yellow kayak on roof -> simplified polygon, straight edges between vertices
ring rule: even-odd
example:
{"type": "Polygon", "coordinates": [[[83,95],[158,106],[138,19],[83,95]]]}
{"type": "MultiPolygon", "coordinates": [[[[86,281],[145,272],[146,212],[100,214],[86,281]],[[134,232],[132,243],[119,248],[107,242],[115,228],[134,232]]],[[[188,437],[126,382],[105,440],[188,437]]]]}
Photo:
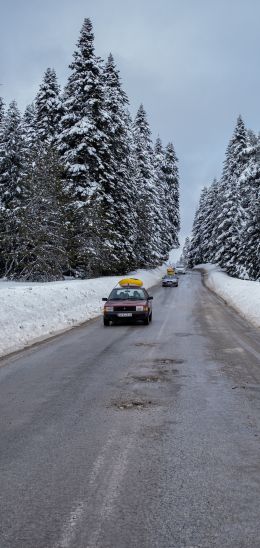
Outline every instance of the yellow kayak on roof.
{"type": "Polygon", "coordinates": [[[141,280],[134,278],[126,278],[119,281],[119,284],[121,287],[132,286],[142,287],[143,286],[143,282],[141,280]]]}

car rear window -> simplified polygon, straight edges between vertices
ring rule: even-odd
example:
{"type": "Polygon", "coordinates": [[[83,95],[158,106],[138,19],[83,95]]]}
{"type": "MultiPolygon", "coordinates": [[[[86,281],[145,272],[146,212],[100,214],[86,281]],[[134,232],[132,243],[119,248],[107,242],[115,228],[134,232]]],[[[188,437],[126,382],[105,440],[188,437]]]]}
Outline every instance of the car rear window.
{"type": "Polygon", "coordinates": [[[144,291],[143,289],[135,288],[114,288],[109,296],[109,300],[146,300],[146,296],[144,291]]]}

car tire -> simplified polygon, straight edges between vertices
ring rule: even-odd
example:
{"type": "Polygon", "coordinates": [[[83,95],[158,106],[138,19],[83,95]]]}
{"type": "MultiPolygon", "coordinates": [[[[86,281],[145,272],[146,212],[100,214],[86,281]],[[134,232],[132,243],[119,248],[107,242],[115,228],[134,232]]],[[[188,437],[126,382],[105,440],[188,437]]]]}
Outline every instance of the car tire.
{"type": "Polygon", "coordinates": [[[108,319],[104,318],[103,321],[104,326],[107,326],[105,327],[109,326],[110,323],[108,319]]]}
{"type": "Polygon", "coordinates": [[[152,311],[150,315],[149,321],[152,322],[152,311]]]}
{"type": "Polygon", "coordinates": [[[144,325],[149,325],[149,315],[145,318],[144,323],[144,325]]]}

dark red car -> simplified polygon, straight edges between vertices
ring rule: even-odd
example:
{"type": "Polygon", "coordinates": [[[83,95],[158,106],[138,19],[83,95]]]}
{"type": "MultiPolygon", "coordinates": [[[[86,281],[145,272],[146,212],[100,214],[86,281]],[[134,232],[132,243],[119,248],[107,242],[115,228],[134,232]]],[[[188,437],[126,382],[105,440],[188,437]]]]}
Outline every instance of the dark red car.
{"type": "Polygon", "coordinates": [[[108,298],[101,299],[107,303],[104,306],[104,326],[109,326],[110,321],[115,322],[125,320],[133,320],[135,321],[142,320],[146,326],[152,321],[152,305],[151,301],[153,297],[149,295],[143,287],[129,286],[125,287],[118,287],[114,288],[108,298]]]}

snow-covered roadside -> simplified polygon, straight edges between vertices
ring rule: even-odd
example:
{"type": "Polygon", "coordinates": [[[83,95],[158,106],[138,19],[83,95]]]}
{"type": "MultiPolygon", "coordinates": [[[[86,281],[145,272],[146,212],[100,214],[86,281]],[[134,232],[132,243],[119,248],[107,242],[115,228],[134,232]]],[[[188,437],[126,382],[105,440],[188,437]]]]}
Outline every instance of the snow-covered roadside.
{"type": "Polygon", "coordinates": [[[260,327],[260,283],[256,281],[250,281],[237,279],[229,276],[216,265],[210,263],[197,265],[195,268],[200,269],[206,272],[205,281],[206,285],[217,294],[223,298],[228,304],[238,311],[240,315],[241,315],[257,327],[260,327]]]}
{"type": "MultiPolygon", "coordinates": [[[[102,297],[106,297],[122,276],[113,276],[84,280],[79,280],[43,283],[29,283],[0,281],[0,356],[13,352],[37,341],[46,338],[84,322],[101,314],[102,306],[102,297]]],[[[139,270],[133,274],[143,280],[145,288],[149,288],[157,283],[165,272],[165,266],[150,270],[139,270]]]]}

